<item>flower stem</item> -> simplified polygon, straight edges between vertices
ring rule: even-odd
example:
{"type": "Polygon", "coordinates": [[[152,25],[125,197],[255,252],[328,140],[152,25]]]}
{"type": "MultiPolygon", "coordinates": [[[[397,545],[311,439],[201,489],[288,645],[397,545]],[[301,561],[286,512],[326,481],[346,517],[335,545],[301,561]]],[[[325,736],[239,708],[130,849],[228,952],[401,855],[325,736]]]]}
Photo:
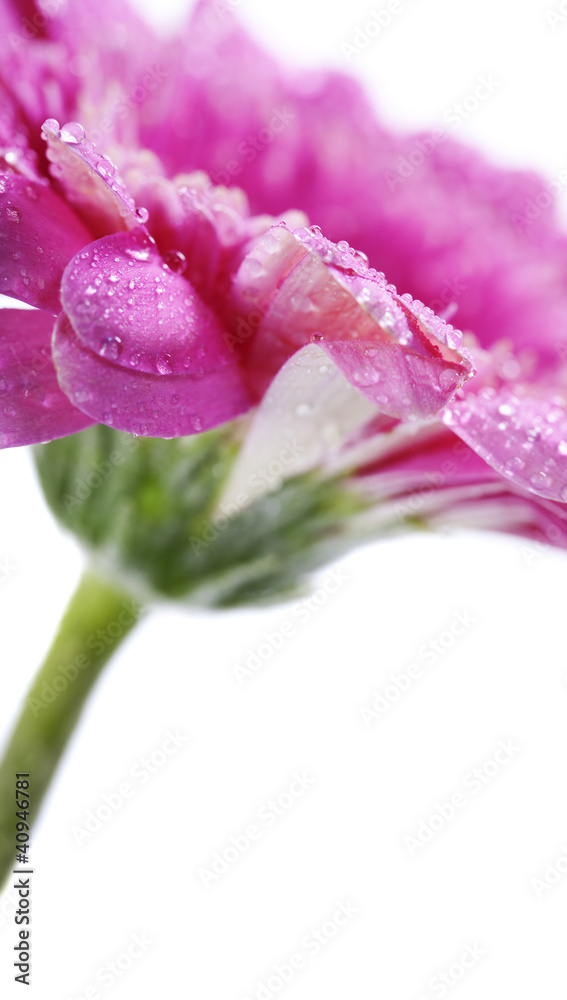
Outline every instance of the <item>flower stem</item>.
{"type": "MultiPolygon", "coordinates": [[[[131,599],[128,593],[90,572],[85,572],[72,598],[46,658],[30,689],[0,764],[0,888],[13,867],[17,849],[16,829],[16,774],[29,773],[29,816],[25,822],[31,827],[54,772],[77,722],[85,702],[100,672],[118,646],[136,624],[140,613],[140,605],[131,599]]],[[[29,864],[33,867],[33,841],[29,853],[29,864]]]]}

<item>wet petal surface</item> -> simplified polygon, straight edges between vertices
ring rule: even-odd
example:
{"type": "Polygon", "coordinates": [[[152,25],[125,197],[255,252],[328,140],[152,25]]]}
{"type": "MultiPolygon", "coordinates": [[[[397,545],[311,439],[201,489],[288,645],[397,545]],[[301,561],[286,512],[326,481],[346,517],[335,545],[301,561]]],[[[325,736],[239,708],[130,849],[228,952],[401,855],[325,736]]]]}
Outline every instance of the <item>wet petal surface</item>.
{"type": "Polygon", "coordinates": [[[77,337],[67,316],[62,313],[57,323],[53,344],[53,356],[60,384],[73,403],[92,418],[120,430],[142,435],[169,438],[205,431],[234,418],[249,409],[250,400],[243,387],[239,371],[232,365],[201,374],[165,376],[134,371],[108,361],[89,350],[77,337]]]}
{"type": "Polygon", "coordinates": [[[2,309],[0,313],[0,447],[11,447],[47,441],[74,433],[91,425],[94,421],[75,408],[59,387],[51,356],[51,338],[54,321],[53,316],[46,312],[38,310],[2,309]]]}

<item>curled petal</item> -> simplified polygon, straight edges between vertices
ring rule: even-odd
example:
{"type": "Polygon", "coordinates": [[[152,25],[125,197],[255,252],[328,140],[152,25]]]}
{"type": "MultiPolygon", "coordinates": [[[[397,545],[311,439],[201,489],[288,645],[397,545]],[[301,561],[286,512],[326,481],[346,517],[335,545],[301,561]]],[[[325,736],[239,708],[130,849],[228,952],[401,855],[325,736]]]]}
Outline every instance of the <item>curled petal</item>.
{"type": "Polygon", "coordinates": [[[48,119],[43,124],[43,135],[47,143],[47,156],[51,163],[50,171],[64,193],[66,199],[75,209],[95,237],[118,231],[135,229],[147,220],[147,212],[143,209],[138,209],[117,172],[116,166],[108,157],[97,152],[94,145],[85,139],[85,129],[77,122],[69,122],[60,129],[56,119],[48,119]]]}
{"type": "Polygon", "coordinates": [[[59,387],[51,356],[50,345],[54,319],[49,313],[39,310],[1,309],[0,314],[0,447],[11,447],[47,441],[77,432],[91,425],[94,421],[74,407],[59,387]]]}
{"type": "Polygon", "coordinates": [[[93,238],[65,203],[44,184],[19,175],[9,173],[0,176],[0,215],[2,222],[0,229],[0,292],[57,315],[60,310],[59,289],[62,273],[69,260],[93,238]]]}
{"type": "Polygon", "coordinates": [[[247,410],[250,404],[236,366],[226,366],[206,373],[168,376],[136,372],[108,361],[89,350],[76,336],[67,316],[63,313],[58,319],[53,340],[53,356],[60,385],[73,403],[92,418],[120,430],[140,435],[170,438],[208,430],[234,418],[247,410]]]}
{"type": "Polygon", "coordinates": [[[467,392],[462,399],[452,400],[444,414],[444,422],[485,461],[513,484],[547,499],[567,502],[567,405],[564,396],[552,394],[539,395],[535,387],[502,387],[498,390],[489,386],[477,393],[467,392]]]}
{"type": "Polygon", "coordinates": [[[216,318],[181,274],[174,273],[162,260],[152,239],[141,230],[130,233],[118,233],[93,243],[70,262],[63,277],[61,293],[64,307],[80,340],[93,352],[119,365],[142,372],[166,375],[200,374],[234,363],[234,358],[216,318]]]}
{"type": "Polygon", "coordinates": [[[233,324],[233,342],[241,352],[255,392],[260,395],[271,377],[293,352],[311,340],[320,343],[354,386],[387,415],[405,419],[414,419],[437,413],[458,388],[471,376],[473,369],[467,351],[458,351],[462,335],[408,295],[399,297],[392,285],[387,285],[383,275],[368,267],[365,258],[342,243],[335,245],[322,237],[318,228],[291,230],[282,222],[258,240],[241,265],[234,282],[233,303],[236,314],[233,324]]]}

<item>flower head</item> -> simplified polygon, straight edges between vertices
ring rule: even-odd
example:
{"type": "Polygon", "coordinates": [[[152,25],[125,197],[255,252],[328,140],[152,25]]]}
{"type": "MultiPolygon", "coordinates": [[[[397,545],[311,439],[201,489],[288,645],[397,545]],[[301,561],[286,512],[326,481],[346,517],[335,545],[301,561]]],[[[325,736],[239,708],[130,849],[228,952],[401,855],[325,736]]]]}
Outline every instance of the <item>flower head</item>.
{"type": "Polygon", "coordinates": [[[143,436],[167,438],[198,434],[243,417],[238,436],[241,446],[224,490],[227,504],[253,455],[277,447],[279,428],[304,442],[282,479],[319,469],[339,471],[381,512],[430,486],[420,512],[431,520],[449,509],[472,515],[483,503],[484,523],[537,533],[545,510],[562,525],[567,491],[567,240],[549,213],[534,220],[527,209],[542,183],[532,175],[500,171],[447,137],[397,136],[385,131],[358,85],[338,73],[287,75],[240,28],[233,17],[220,18],[215,3],[200,0],[185,32],[175,41],[160,43],[125,7],[115,36],[103,31],[105,7],[72,3],[22,44],[13,41],[19,18],[4,0],[6,70],[0,79],[5,108],[0,123],[0,291],[35,307],[32,311],[2,310],[0,442],[5,446],[55,439],[97,424],[143,436]],[[101,73],[92,74],[93,55],[101,50],[101,73]],[[447,321],[454,316],[465,337],[447,321]]]}

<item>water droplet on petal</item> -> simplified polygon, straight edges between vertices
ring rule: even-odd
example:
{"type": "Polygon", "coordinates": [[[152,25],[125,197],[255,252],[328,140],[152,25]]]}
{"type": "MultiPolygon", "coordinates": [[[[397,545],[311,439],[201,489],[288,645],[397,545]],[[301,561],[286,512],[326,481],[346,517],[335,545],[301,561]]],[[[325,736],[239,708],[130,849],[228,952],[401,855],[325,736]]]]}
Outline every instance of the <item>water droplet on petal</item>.
{"type": "Polygon", "coordinates": [[[43,122],[42,127],[42,133],[45,133],[43,137],[59,136],[59,123],[56,119],[52,118],[48,118],[43,122]]]}
{"type": "Polygon", "coordinates": [[[159,373],[163,375],[172,374],[173,370],[171,362],[171,356],[167,354],[159,354],[156,359],[156,365],[159,373]]]}
{"type": "Polygon", "coordinates": [[[73,121],[68,123],[67,123],[61,128],[60,137],[64,142],[71,144],[79,144],[83,142],[85,138],[85,128],[78,122],[73,121]]]}
{"type": "Polygon", "coordinates": [[[19,223],[22,217],[22,214],[20,209],[13,205],[7,205],[6,208],[5,213],[8,220],[15,223],[19,223]]]}
{"type": "Polygon", "coordinates": [[[311,343],[318,343],[324,340],[324,338],[323,334],[319,333],[313,333],[310,338],[311,343]]]}
{"type": "Polygon", "coordinates": [[[122,343],[120,337],[109,336],[102,341],[100,349],[100,354],[104,357],[112,361],[117,360],[122,350],[122,343]]]}
{"type": "Polygon", "coordinates": [[[138,220],[141,224],[145,224],[149,218],[149,214],[148,210],[144,207],[140,207],[135,209],[135,215],[138,220]]]}
{"type": "Polygon", "coordinates": [[[304,403],[303,404],[299,404],[296,408],[295,412],[298,417],[305,417],[310,415],[312,411],[312,407],[308,404],[304,403]]]}
{"type": "Polygon", "coordinates": [[[186,268],[187,264],[185,255],[181,251],[171,250],[164,254],[164,261],[170,270],[178,274],[183,274],[186,268]]]}
{"type": "Polygon", "coordinates": [[[116,167],[108,157],[104,156],[101,156],[96,164],[96,172],[105,180],[112,180],[116,173],[116,167]]]}
{"type": "Polygon", "coordinates": [[[459,379],[458,373],[451,369],[446,369],[441,372],[439,376],[439,381],[442,388],[448,390],[456,386],[459,379]]]}

